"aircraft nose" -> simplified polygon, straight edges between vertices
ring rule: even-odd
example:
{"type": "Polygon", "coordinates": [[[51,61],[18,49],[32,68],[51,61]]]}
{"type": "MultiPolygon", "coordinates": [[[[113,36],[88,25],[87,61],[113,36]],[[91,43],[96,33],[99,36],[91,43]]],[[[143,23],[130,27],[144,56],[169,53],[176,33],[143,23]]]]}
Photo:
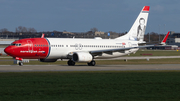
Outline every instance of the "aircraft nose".
{"type": "Polygon", "coordinates": [[[6,54],[11,55],[12,50],[9,46],[5,48],[4,51],[6,54]]]}

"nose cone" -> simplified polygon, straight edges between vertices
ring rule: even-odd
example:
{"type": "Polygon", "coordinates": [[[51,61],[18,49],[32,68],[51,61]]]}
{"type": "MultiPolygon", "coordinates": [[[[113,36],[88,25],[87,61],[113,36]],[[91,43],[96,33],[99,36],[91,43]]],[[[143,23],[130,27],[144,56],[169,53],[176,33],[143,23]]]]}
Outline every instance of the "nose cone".
{"type": "Polygon", "coordinates": [[[9,46],[5,48],[4,51],[6,54],[11,55],[12,51],[12,50],[9,46]]]}

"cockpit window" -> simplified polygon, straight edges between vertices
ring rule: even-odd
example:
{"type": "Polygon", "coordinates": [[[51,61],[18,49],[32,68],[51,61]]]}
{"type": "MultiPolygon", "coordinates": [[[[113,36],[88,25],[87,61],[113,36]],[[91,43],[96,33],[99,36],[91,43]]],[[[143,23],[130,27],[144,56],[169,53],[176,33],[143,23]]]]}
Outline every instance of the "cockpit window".
{"type": "Polygon", "coordinates": [[[11,43],[11,46],[15,46],[15,44],[13,43],[11,43]]]}
{"type": "Polygon", "coordinates": [[[12,42],[11,46],[21,46],[21,44],[19,43],[15,43],[17,44],[13,43],[12,42]]]}
{"type": "Polygon", "coordinates": [[[16,44],[16,46],[21,46],[21,44],[16,44]]]}

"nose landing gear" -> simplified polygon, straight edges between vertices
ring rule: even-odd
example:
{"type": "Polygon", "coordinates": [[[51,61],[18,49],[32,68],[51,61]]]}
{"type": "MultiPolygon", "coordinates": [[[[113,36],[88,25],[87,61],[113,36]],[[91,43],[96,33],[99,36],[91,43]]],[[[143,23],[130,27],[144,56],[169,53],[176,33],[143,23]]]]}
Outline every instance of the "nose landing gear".
{"type": "Polygon", "coordinates": [[[19,61],[19,66],[23,66],[23,62],[21,61],[19,61]]]}
{"type": "Polygon", "coordinates": [[[19,61],[17,63],[20,65],[18,66],[23,66],[23,61],[22,63],[23,59],[24,58],[16,57],[15,56],[15,60],[19,61]]]}

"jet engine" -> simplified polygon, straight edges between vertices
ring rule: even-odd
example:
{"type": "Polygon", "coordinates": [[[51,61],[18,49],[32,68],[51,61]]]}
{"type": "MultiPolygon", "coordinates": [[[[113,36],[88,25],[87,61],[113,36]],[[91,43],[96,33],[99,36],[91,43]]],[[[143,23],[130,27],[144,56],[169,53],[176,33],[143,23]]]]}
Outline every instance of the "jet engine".
{"type": "Polygon", "coordinates": [[[56,59],[39,59],[40,62],[56,62],[58,60],[56,59]]]}
{"type": "Polygon", "coordinates": [[[93,58],[91,54],[87,52],[75,52],[77,53],[73,53],[72,60],[75,62],[88,62],[92,61],[93,58]]]}

